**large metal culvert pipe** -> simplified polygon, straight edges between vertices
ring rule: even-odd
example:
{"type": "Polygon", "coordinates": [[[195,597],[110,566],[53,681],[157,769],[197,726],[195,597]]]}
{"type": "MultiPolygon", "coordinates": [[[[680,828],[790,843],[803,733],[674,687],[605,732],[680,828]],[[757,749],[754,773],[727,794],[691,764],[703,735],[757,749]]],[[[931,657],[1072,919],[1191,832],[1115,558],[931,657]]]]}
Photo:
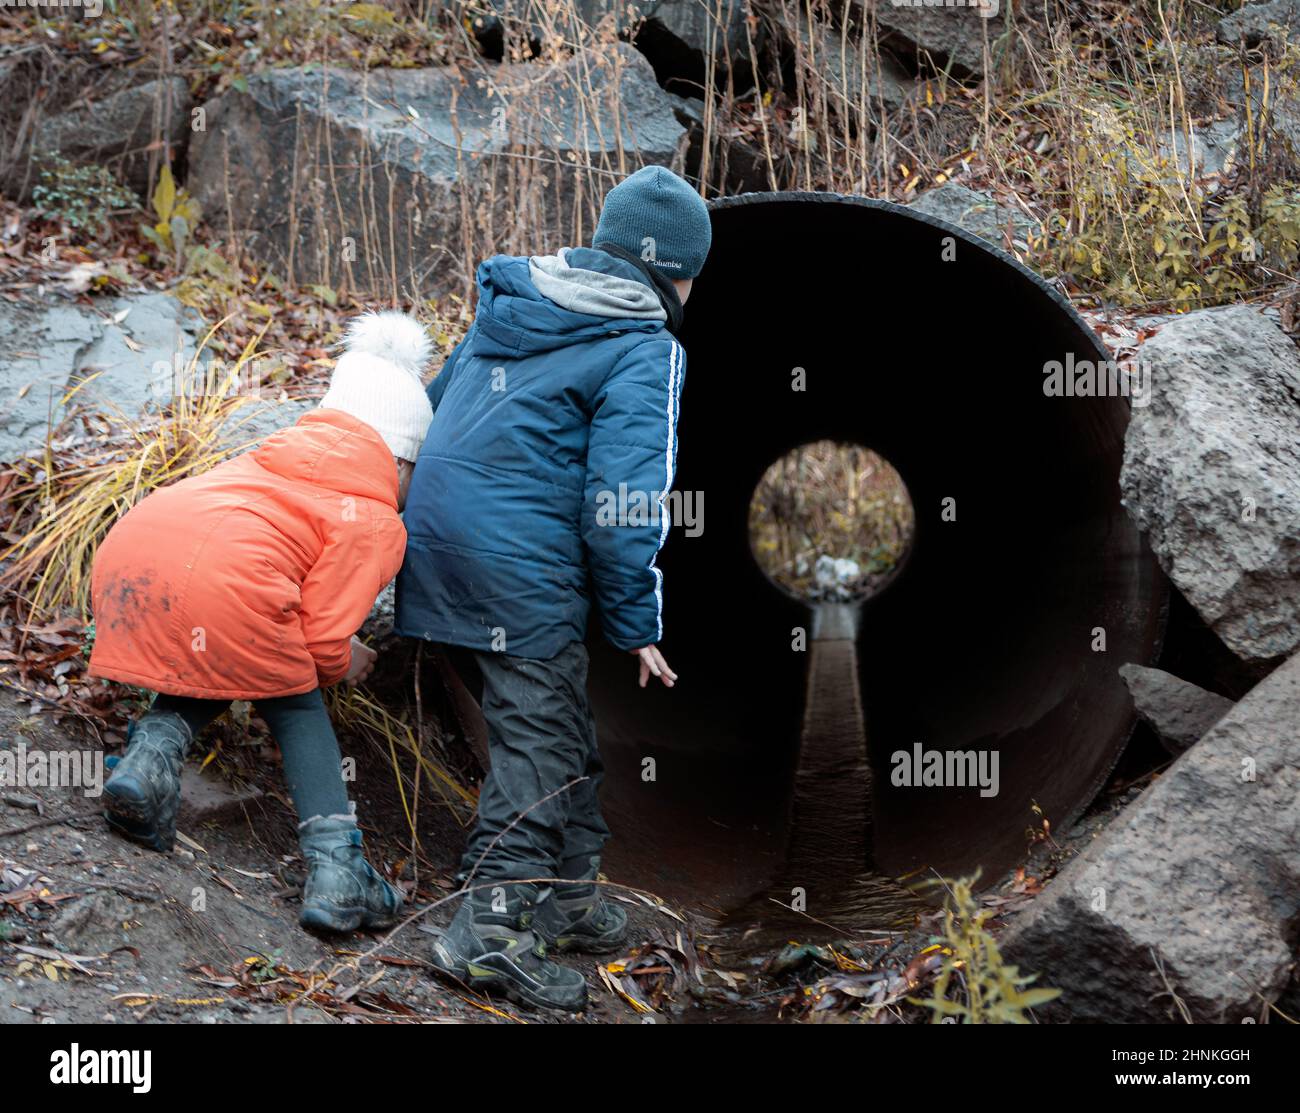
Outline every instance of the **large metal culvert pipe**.
{"type": "Polygon", "coordinates": [[[1009,256],[953,226],[885,202],[827,194],[750,194],[713,202],[713,252],[691,295],[682,338],[690,358],[680,421],[677,490],[704,493],[703,535],[689,538],[676,528],[664,551],[666,656],[682,677],[675,690],[635,690],[631,661],[593,637],[591,689],[608,773],[603,797],[615,837],[606,862],[614,878],[724,909],[761,889],[781,866],[810,654],[792,649],[792,629],[811,625],[808,609],[779,591],[756,566],[749,547],[747,512],[752,492],[768,465],[802,444],[826,438],[856,442],[878,451],[899,470],[914,503],[917,527],[907,563],[888,589],[862,606],[857,644],[861,700],[874,779],[875,859],[894,877],[928,867],[950,876],[981,869],[987,881],[1023,856],[1036,805],[1057,830],[1078,816],[1102,784],[1130,736],[1132,710],[1117,666],[1155,657],[1163,614],[1164,581],[1119,502],[1118,476],[1129,404],[1126,398],[1049,397],[1042,387],[1048,361],[1106,359],[1106,350],[1060,295],[1009,256]],[[889,755],[920,743],[928,750],[997,750],[999,794],[985,798],[974,788],[893,786],[889,755]],[[796,367],[805,369],[806,390],[790,389],[796,367]],[[955,521],[942,520],[946,499],[955,500],[955,521]],[[1096,628],[1104,629],[1105,651],[1094,649],[1096,628]]]}

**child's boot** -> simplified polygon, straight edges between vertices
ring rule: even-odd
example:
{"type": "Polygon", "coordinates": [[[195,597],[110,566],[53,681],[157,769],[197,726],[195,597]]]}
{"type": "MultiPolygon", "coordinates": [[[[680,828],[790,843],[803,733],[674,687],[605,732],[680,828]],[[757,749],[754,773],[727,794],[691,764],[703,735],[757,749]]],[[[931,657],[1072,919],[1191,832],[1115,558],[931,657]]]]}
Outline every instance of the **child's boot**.
{"type": "Polygon", "coordinates": [[[129,737],[127,752],[116,766],[104,787],[105,815],[111,827],[131,840],[161,852],[170,852],[174,845],[180,796],[182,764],[192,741],[192,732],[182,717],[172,712],[149,712],[134,725],[129,737]]]}
{"type": "Polygon", "coordinates": [[[545,940],[549,947],[559,953],[571,951],[600,954],[618,950],[625,941],[627,933],[627,915],[625,910],[602,899],[597,881],[600,860],[598,856],[581,859],[573,859],[560,864],[559,878],[587,883],[583,884],[560,884],[556,886],[553,897],[538,907],[533,929],[545,940]]]}
{"type": "Polygon", "coordinates": [[[345,933],[361,928],[380,928],[391,926],[396,920],[404,898],[365,859],[362,849],[362,837],[353,816],[316,816],[299,825],[300,848],[308,866],[299,921],[304,930],[345,933]]]}
{"type": "Polygon", "coordinates": [[[553,899],[552,891],[539,889],[536,885],[505,882],[468,893],[451,924],[433,948],[432,965],[473,988],[499,991],[511,1000],[531,1006],[581,1011],[587,1003],[587,985],[582,975],[548,960],[545,942],[532,929],[535,915],[553,899]]]}

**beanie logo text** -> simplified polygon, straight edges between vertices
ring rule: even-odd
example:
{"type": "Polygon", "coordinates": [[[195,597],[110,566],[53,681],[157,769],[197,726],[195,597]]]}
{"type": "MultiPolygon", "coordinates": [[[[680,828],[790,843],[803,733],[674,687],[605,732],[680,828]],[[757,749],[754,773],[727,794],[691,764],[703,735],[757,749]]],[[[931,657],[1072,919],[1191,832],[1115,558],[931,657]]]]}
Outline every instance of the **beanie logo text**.
{"type": "Polygon", "coordinates": [[[661,260],[656,257],[656,242],[653,236],[644,236],[641,241],[641,259],[656,266],[665,268],[682,269],[683,265],[680,261],[661,260]]]}

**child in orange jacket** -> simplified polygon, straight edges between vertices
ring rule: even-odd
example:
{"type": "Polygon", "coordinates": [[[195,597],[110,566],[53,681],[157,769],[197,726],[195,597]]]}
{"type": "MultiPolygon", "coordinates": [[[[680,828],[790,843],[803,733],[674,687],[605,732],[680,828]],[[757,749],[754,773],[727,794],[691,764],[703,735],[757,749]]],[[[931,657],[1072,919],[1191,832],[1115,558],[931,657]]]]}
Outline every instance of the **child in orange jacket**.
{"type": "Polygon", "coordinates": [[[321,695],[322,687],[368,674],[375,655],[353,636],[401,564],[407,536],[399,516],[412,469],[433,413],[420,379],[431,350],[424,328],[400,312],[363,315],[350,325],[342,355],[320,406],[244,455],[148,496],[114,526],[95,555],[92,589],[96,634],[89,673],[157,691],[151,709],[133,725],[127,752],[105,785],[106,814],[113,829],[164,853],[173,847],[183,760],[195,736],[237,699],[253,701],[281,749],[308,870],[299,922],[307,929],[344,932],[394,922],[402,896],[367,863],[342,776],[340,753],[321,695]]]}

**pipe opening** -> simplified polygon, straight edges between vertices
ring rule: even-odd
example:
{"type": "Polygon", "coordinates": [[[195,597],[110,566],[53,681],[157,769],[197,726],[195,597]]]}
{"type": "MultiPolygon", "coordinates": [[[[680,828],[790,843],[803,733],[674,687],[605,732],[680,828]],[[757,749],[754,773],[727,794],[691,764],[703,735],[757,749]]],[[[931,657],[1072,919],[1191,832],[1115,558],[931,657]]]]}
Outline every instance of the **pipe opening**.
{"type": "Polygon", "coordinates": [[[689,358],[679,426],[676,489],[708,495],[707,529],[677,531],[660,554],[665,596],[663,652],[681,678],[675,689],[637,691],[629,657],[591,637],[591,696],[607,772],[602,799],[615,837],[608,848],[608,873],[725,916],[745,907],[778,913],[804,888],[809,916],[853,932],[886,925],[874,894],[847,894],[844,877],[982,876],[987,882],[1023,860],[1031,828],[1045,816],[1056,830],[1073,823],[1111,772],[1133,726],[1132,704],[1117,668],[1126,661],[1149,663],[1158,649],[1164,591],[1158,568],[1121,504],[1118,481],[1128,409],[1124,397],[1062,398],[1043,392],[1044,368],[1065,358],[1107,360],[1107,351],[1057,292],[1014,260],[961,230],[883,201],[815,194],[765,194],[714,201],[712,251],[693,289],[680,338],[689,358]],[[868,446],[896,468],[915,510],[914,539],[887,590],[837,609],[858,611],[852,627],[818,620],[832,610],[778,591],[751,552],[751,499],[774,460],[821,441],[868,446]],[[922,768],[931,755],[998,758],[997,790],[892,775],[920,746],[922,768]],[[831,873],[804,869],[819,841],[846,864],[831,873]],[[822,792],[798,792],[796,777],[822,772],[822,792]],[[806,371],[807,390],[791,391],[792,374],[806,371]],[[839,757],[854,768],[837,780],[839,757]]]}
{"type": "Polygon", "coordinates": [[[861,444],[824,440],[807,443],[780,457],[767,469],[753,491],[749,507],[750,552],[768,579],[785,594],[811,605],[857,603],[880,593],[900,570],[910,548],[916,516],[907,489],[896,469],[882,456],[861,444]]]}

